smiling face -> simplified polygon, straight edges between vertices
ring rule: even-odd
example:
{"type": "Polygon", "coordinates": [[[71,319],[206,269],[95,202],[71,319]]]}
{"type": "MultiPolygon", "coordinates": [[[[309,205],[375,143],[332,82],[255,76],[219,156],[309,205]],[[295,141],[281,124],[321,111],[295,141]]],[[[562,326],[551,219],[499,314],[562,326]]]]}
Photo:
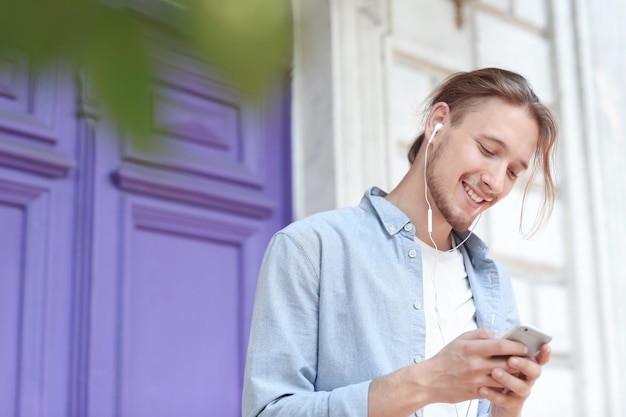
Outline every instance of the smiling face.
{"type": "Polygon", "coordinates": [[[465,114],[460,124],[453,126],[447,125],[433,142],[432,157],[428,158],[426,176],[430,197],[435,214],[440,214],[451,227],[458,231],[466,231],[478,215],[506,196],[515,184],[517,177],[527,169],[537,145],[539,132],[536,120],[523,108],[494,97],[488,99],[481,105],[465,114]]]}

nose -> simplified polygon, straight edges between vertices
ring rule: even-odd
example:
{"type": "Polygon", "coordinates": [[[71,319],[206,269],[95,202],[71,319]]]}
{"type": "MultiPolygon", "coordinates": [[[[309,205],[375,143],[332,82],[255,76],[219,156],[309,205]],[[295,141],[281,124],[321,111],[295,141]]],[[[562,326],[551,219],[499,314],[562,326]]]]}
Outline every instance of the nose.
{"type": "Polygon", "coordinates": [[[506,173],[507,167],[500,164],[494,165],[484,170],[481,174],[481,180],[483,184],[485,184],[489,192],[495,196],[501,194],[504,190],[506,178],[506,173]]]}

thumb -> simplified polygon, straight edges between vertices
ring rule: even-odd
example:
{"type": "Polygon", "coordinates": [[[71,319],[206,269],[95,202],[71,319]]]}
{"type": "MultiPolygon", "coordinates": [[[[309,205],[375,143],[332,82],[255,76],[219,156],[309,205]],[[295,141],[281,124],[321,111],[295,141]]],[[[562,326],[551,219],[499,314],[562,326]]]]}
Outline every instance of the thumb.
{"type": "Polygon", "coordinates": [[[551,357],[551,348],[549,344],[544,344],[541,348],[540,352],[539,353],[536,357],[537,363],[542,366],[549,362],[551,357]]]}

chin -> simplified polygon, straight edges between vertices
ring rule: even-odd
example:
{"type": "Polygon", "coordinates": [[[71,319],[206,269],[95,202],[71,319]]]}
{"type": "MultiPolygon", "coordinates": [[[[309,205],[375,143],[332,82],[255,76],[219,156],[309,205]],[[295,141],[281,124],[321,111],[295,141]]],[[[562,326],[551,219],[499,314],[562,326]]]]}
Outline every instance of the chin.
{"type": "Polygon", "coordinates": [[[448,224],[450,225],[452,229],[459,232],[463,232],[469,230],[470,225],[471,227],[471,222],[469,223],[466,221],[453,221],[447,220],[448,224]]]}
{"type": "Polygon", "coordinates": [[[474,216],[470,218],[466,216],[457,215],[459,216],[445,216],[448,223],[452,228],[454,230],[458,232],[465,232],[469,230],[474,221],[478,215],[474,216]]]}
{"type": "Polygon", "coordinates": [[[450,199],[441,198],[440,194],[431,190],[435,204],[443,217],[453,230],[460,232],[464,232],[469,230],[475,220],[486,207],[478,207],[479,212],[477,214],[475,210],[467,211],[468,207],[464,205],[457,205],[450,199]]]}

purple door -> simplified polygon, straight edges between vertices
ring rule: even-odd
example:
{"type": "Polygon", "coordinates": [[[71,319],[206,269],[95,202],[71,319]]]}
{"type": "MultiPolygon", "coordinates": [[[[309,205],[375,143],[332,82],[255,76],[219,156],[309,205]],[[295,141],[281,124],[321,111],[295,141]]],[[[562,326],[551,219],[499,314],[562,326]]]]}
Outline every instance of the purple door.
{"type": "Polygon", "coordinates": [[[155,81],[153,128],[164,147],[148,151],[135,148],[124,141],[121,133],[91,107],[88,89],[72,75],[53,70],[41,77],[30,73],[27,56],[16,55],[0,61],[0,333],[0,416],[158,417],[240,416],[240,398],[245,351],[257,270],[269,236],[290,220],[289,93],[286,82],[260,103],[248,104],[233,88],[213,78],[189,55],[170,46],[161,48],[162,70],[155,81]]]}

